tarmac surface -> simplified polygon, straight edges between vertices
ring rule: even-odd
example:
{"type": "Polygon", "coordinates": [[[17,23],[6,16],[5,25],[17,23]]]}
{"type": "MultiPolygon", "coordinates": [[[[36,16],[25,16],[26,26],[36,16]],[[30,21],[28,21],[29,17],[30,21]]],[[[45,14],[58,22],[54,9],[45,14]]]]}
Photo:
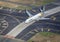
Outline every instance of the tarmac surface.
{"type": "MultiPolygon", "coordinates": [[[[38,21],[29,26],[17,35],[15,38],[17,38],[27,41],[28,40],[37,33],[40,32],[49,32],[60,33],[60,11],[58,12],[55,10],[57,9],[53,10],[52,9],[52,13],[53,11],[57,12],[52,15],[47,16],[47,15],[51,13],[47,13],[46,18],[47,17],[51,17],[49,18],[53,17],[54,19],[52,20],[48,20],[38,21]],[[56,18],[54,18],[54,17],[55,17],[56,18]]],[[[0,21],[2,25],[0,25],[1,29],[0,30],[1,32],[0,33],[1,35],[5,35],[11,31],[13,29],[19,24],[24,21],[28,18],[28,16],[25,11],[26,10],[18,10],[20,11],[9,9],[0,9],[0,19],[1,17],[0,21]],[[2,21],[3,21],[3,22],[2,23],[2,21]],[[6,25],[5,26],[5,24],[6,24],[6,25]],[[3,28],[3,29],[2,30],[2,28],[3,28]]],[[[58,10],[60,9],[59,7],[60,7],[59,5],[52,4],[48,4],[47,6],[46,4],[46,10],[45,14],[47,11],[48,10],[58,7],[57,11],[58,10]]],[[[39,8],[40,10],[40,7],[36,7],[38,8],[34,8],[31,10],[28,11],[32,13],[31,14],[35,15],[36,14],[40,12],[39,8]]]]}
{"type": "MultiPolygon", "coordinates": [[[[35,21],[32,22],[27,24],[23,22],[18,25],[7,34],[8,35],[15,37],[22,31],[28,27],[28,26],[32,25],[35,21]]],[[[45,15],[43,17],[49,16],[60,11],[60,7],[55,7],[57,8],[54,8],[50,10],[44,12],[45,15]],[[58,11],[55,11],[56,10],[58,11]],[[48,16],[48,14],[49,14],[49,15],[48,16]]]]}

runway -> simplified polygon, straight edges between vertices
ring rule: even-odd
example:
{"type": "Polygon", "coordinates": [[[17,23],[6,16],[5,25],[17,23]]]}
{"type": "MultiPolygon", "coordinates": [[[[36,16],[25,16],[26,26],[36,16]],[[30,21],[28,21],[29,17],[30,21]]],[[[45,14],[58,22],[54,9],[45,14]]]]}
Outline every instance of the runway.
{"type": "MultiPolygon", "coordinates": [[[[46,9],[45,14],[43,17],[52,17],[53,16],[57,18],[56,19],[55,21],[50,20],[44,21],[38,21],[34,23],[34,22],[27,24],[26,24],[22,21],[25,21],[28,17],[28,16],[25,11],[26,10],[22,10],[16,11],[18,10],[5,9],[0,9],[0,14],[1,12],[0,16],[1,14],[1,18],[6,17],[4,20],[7,22],[8,22],[8,26],[1,34],[1,35],[5,35],[14,36],[16,38],[21,39],[27,41],[28,40],[37,33],[40,32],[45,32],[43,31],[48,32],[52,32],[57,33],[55,32],[60,33],[59,30],[60,30],[59,26],[60,28],[60,21],[59,23],[60,19],[60,14],[59,16],[60,10],[60,6],[52,4],[48,4],[50,5],[46,5],[46,9]],[[56,10],[57,10],[57,11],[56,12],[56,10]],[[55,16],[55,15],[56,15],[57,16],[55,16]],[[14,21],[14,22],[13,23],[13,21],[14,21]],[[47,24],[47,22],[48,22],[48,23],[47,24]],[[17,30],[17,31],[16,32],[16,30],[17,30]]],[[[35,15],[36,14],[40,12],[39,8],[40,10],[40,7],[36,7],[38,8],[35,8],[31,10],[28,11],[35,15]],[[33,12],[33,10],[34,10],[34,11],[33,12]]],[[[2,31],[2,30],[1,29],[1,31],[2,31]]]]}
{"type": "Polygon", "coordinates": [[[27,24],[23,22],[18,25],[7,34],[5,35],[9,35],[15,37],[26,28],[33,23],[34,23],[34,22],[27,24]]]}
{"type": "MultiPolygon", "coordinates": [[[[18,25],[8,33],[5,35],[9,35],[15,37],[20,33],[26,28],[31,25],[33,24],[31,23],[35,23],[34,22],[27,24],[25,24],[24,22],[18,25]]],[[[60,12],[60,6],[49,10],[45,12],[43,13],[45,13],[44,17],[52,15],[58,12],[60,12]],[[56,12],[56,10],[57,10],[57,11],[56,12]]]]}

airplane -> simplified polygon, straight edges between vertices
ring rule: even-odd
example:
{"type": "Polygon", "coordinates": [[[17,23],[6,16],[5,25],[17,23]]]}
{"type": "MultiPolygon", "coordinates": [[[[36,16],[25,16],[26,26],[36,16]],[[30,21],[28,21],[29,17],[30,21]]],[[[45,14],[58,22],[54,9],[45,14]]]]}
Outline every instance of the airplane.
{"type": "Polygon", "coordinates": [[[50,18],[44,18],[43,15],[44,17],[45,6],[44,6],[41,8],[40,9],[41,12],[35,15],[33,15],[28,11],[26,10],[27,15],[28,13],[29,18],[25,20],[25,23],[29,23],[33,21],[45,20],[50,20],[50,18]]]}

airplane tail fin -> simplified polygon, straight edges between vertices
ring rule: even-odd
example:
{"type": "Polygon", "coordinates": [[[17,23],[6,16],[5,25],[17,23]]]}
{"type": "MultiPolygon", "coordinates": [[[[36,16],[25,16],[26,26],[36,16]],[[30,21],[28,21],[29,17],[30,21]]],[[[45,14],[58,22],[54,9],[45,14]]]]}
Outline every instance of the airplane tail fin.
{"type": "Polygon", "coordinates": [[[45,8],[45,6],[42,6],[40,9],[41,13],[44,14],[45,8]]]}

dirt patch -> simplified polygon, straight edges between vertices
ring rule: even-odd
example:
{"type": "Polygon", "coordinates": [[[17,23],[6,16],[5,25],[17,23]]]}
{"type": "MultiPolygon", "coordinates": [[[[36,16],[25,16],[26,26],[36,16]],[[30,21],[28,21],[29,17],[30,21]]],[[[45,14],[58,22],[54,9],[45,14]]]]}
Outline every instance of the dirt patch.
{"type": "Polygon", "coordinates": [[[2,6],[6,7],[4,6],[12,8],[17,6],[18,5],[7,2],[1,2],[0,0],[0,6],[2,6]]]}
{"type": "Polygon", "coordinates": [[[26,4],[33,4],[34,0],[9,0],[9,1],[21,3],[26,4]]]}
{"type": "Polygon", "coordinates": [[[60,34],[53,34],[49,36],[45,36],[41,35],[39,33],[37,34],[29,40],[32,40],[28,42],[30,42],[34,41],[35,42],[60,42],[60,34]]]}
{"type": "Polygon", "coordinates": [[[30,5],[34,7],[39,6],[43,4],[51,2],[50,0],[49,1],[49,2],[46,0],[47,1],[41,0],[6,0],[10,2],[5,2],[7,1],[3,2],[5,1],[0,1],[0,6],[9,7],[11,8],[22,9],[22,10],[28,8],[26,9],[31,9],[33,7],[28,6],[30,5]],[[21,4],[16,4],[19,3],[21,4]],[[24,4],[26,5],[21,5],[24,4]],[[27,4],[28,4],[29,5],[27,5],[27,4]]]}

